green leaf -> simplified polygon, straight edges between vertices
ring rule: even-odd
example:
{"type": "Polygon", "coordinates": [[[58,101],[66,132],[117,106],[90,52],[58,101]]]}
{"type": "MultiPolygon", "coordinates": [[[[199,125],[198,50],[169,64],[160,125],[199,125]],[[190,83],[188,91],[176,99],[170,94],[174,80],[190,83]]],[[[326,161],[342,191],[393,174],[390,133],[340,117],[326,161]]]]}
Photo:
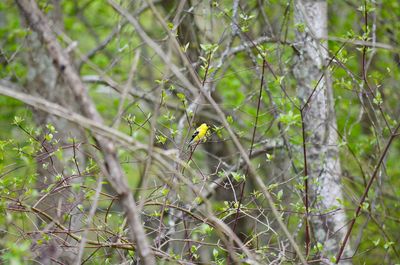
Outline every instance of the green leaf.
{"type": "Polygon", "coordinates": [[[156,139],[157,143],[163,144],[164,145],[166,143],[167,139],[165,136],[161,135],[156,135],[156,139]]]}
{"type": "Polygon", "coordinates": [[[165,188],[164,187],[161,191],[161,194],[164,196],[169,195],[167,194],[171,191],[169,189],[165,188]]]}
{"type": "Polygon", "coordinates": [[[182,93],[177,93],[177,96],[180,100],[181,101],[185,103],[186,101],[186,95],[182,93]]]}
{"type": "Polygon", "coordinates": [[[210,235],[212,233],[213,229],[214,228],[209,225],[205,223],[204,223],[202,224],[201,224],[198,230],[199,233],[200,231],[200,234],[207,235],[205,234],[210,235]]]}
{"type": "Polygon", "coordinates": [[[284,124],[289,126],[291,125],[295,125],[300,123],[301,122],[301,118],[300,114],[294,114],[292,110],[289,111],[289,112],[285,114],[281,114],[278,119],[278,120],[284,124]]]}
{"type": "Polygon", "coordinates": [[[279,191],[276,196],[278,200],[282,200],[281,199],[283,195],[283,190],[279,190],[279,191]]]}
{"type": "Polygon", "coordinates": [[[24,120],[23,118],[18,116],[14,116],[14,119],[12,124],[17,125],[15,126],[19,126],[24,120]]]}
{"type": "Polygon", "coordinates": [[[46,127],[49,131],[51,133],[55,133],[58,131],[56,131],[54,126],[51,124],[47,124],[46,127]]]}
{"type": "Polygon", "coordinates": [[[172,30],[174,28],[174,24],[172,22],[168,22],[167,25],[170,30],[172,30]]]}
{"type": "Polygon", "coordinates": [[[391,246],[395,244],[395,242],[390,241],[388,242],[387,242],[384,244],[384,248],[387,249],[391,246]]]}
{"type": "Polygon", "coordinates": [[[297,23],[295,24],[295,28],[296,28],[298,32],[303,33],[305,30],[305,24],[301,23],[297,23]]]}
{"type": "Polygon", "coordinates": [[[321,252],[322,252],[323,248],[323,244],[319,242],[318,241],[316,246],[318,251],[321,252]]]}
{"type": "Polygon", "coordinates": [[[266,153],[266,161],[269,162],[273,159],[274,156],[270,154],[266,153]]]}
{"type": "Polygon", "coordinates": [[[236,182],[246,181],[245,180],[245,175],[237,173],[238,172],[232,172],[232,174],[231,172],[232,176],[236,182]]]}
{"type": "Polygon", "coordinates": [[[373,100],[373,103],[379,106],[381,106],[383,104],[383,100],[380,92],[378,91],[375,96],[373,100]]]}
{"type": "Polygon", "coordinates": [[[183,52],[187,52],[188,47],[189,49],[190,42],[189,42],[182,48],[183,52]]]}
{"type": "Polygon", "coordinates": [[[367,202],[363,202],[361,206],[362,210],[367,211],[368,211],[369,205],[369,203],[367,202]]]}
{"type": "Polygon", "coordinates": [[[218,258],[219,252],[218,250],[214,248],[212,252],[213,254],[213,256],[216,260],[217,256],[218,258]]]}
{"type": "Polygon", "coordinates": [[[196,253],[199,247],[195,245],[192,245],[191,247],[191,251],[192,253],[196,253]]]}
{"type": "Polygon", "coordinates": [[[196,204],[200,204],[204,201],[199,197],[196,197],[195,200],[194,200],[196,204]]]}

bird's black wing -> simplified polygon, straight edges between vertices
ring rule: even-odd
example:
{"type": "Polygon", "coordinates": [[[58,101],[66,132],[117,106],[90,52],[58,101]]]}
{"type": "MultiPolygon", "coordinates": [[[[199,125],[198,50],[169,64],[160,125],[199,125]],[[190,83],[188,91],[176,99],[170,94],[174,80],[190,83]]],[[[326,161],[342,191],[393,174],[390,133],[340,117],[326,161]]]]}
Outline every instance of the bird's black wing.
{"type": "Polygon", "coordinates": [[[191,143],[193,141],[195,137],[199,134],[199,132],[197,129],[192,136],[192,137],[190,141],[191,143]]]}

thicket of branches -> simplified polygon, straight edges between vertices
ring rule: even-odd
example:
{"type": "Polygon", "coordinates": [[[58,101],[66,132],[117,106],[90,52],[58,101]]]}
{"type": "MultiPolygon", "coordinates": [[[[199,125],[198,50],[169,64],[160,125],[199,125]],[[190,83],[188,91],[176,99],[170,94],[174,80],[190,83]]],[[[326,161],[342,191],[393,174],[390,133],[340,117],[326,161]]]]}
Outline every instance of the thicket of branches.
{"type": "Polygon", "coordinates": [[[368,0],[364,1],[253,0],[207,1],[114,1],[7,0],[0,3],[0,210],[0,253],[5,264],[366,264],[395,264],[400,262],[398,225],[400,221],[398,143],[399,128],[400,38],[399,1],[368,0]],[[206,140],[187,145],[192,133],[202,122],[211,126],[206,140]]]}

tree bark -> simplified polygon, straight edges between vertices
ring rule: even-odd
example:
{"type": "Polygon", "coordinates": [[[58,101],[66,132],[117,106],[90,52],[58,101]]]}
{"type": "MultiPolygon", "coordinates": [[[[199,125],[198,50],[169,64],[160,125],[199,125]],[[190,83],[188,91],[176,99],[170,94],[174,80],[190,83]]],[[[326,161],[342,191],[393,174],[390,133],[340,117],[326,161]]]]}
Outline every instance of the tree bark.
{"type": "MultiPolygon", "coordinates": [[[[320,41],[327,38],[327,1],[295,0],[294,20],[296,27],[296,49],[298,53],[295,59],[293,73],[297,81],[298,96],[301,102],[305,132],[307,166],[309,189],[308,195],[310,208],[313,213],[309,220],[311,224],[315,241],[310,242],[322,244],[323,248],[319,256],[327,263],[339,251],[340,243],[345,234],[346,216],[344,211],[331,211],[332,209],[344,207],[337,202],[343,200],[342,190],[340,180],[341,170],[337,143],[338,139],[336,131],[336,117],[334,111],[334,106],[331,81],[328,69],[325,69],[329,62],[327,44],[320,41]]],[[[351,264],[350,260],[344,260],[339,264],[351,264]]],[[[349,257],[350,247],[346,247],[346,253],[349,257]]]]}

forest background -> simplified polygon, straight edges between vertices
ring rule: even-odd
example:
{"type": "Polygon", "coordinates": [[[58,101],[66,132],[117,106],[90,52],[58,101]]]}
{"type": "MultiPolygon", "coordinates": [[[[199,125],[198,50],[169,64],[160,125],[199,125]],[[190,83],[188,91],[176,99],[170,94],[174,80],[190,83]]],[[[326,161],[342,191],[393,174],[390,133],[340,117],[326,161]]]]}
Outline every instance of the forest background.
{"type": "Polygon", "coordinates": [[[399,145],[400,109],[400,4],[398,0],[332,1],[291,0],[157,1],[4,0],[0,2],[0,228],[0,251],[3,264],[394,264],[399,263],[400,182],[399,145]],[[187,145],[195,128],[203,123],[210,125],[206,140],[187,145]]]}

